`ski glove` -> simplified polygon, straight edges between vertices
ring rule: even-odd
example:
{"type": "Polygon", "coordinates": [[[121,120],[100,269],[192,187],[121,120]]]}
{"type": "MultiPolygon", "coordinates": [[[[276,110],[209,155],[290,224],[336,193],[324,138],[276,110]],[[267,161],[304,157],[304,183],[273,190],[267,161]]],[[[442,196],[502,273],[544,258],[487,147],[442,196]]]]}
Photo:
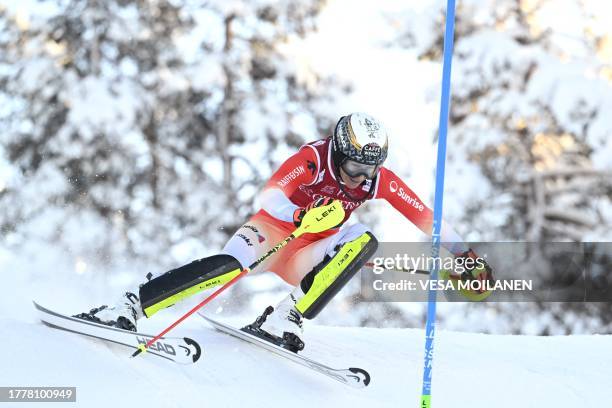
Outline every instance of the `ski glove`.
{"type": "Polygon", "coordinates": [[[483,288],[476,288],[473,290],[462,291],[462,294],[470,300],[479,301],[486,299],[487,297],[491,295],[492,291],[487,289],[485,285],[494,283],[494,279],[492,269],[484,259],[480,257],[471,249],[469,249],[455,258],[456,265],[461,265],[464,270],[460,276],[462,281],[478,281],[482,284],[483,288]]]}
{"type": "Polygon", "coordinates": [[[293,221],[295,226],[298,227],[300,226],[303,218],[308,211],[314,208],[323,206],[331,204],[334,200],[328,197],[321,197],[315,200],[314,200],[306,206],[298,208],[294,211],[293,216],[293,221]]]}

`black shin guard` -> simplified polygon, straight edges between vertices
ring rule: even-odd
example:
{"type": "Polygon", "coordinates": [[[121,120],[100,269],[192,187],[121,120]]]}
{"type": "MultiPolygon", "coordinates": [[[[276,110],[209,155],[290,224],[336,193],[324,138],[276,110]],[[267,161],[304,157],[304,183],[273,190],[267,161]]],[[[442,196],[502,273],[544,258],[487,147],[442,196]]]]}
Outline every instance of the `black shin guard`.
{"type": "Polygon", "coordinates": [[[360,269],[376,251],[378,247],[378,242],[371,232],[366,232],[359,237],[340,246],[336,253],[333,257],[326,256],[323,261],[313,268],[302,280],[300,284],[301,290],[305,295],[297,301],[296,308],[306,319],[313,319],[360,269]]]}
{"type": "Polygon", "coordinates": [[[242,268],[240,264],[233,256],[222,254],[197,260],[185,265],[167,272],[147,282],[140,287],[140,300],[144,314],[149,317],[161,309],[168,307],[187,297],[199,292],[227,282],[239,274],[242,268]]]}

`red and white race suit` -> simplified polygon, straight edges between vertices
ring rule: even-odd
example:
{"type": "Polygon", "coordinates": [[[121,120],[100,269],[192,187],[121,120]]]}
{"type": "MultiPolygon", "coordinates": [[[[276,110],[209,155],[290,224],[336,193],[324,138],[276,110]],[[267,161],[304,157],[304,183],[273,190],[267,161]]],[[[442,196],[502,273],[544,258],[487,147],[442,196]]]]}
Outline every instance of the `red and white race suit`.
{"type": "MultiPolygon", "coordinates": [[[[225,245],[223,252],[234,256],[243,266],[247,266],[289,235],[294,229],[293,214],[296,209],[305,206],[319,197],[329,197],[341,202],[345,210],[345,223],[354,211],[369,199],[384,199],[427,235],[432,233],[433,212],[398,176],[383,166],[374,180],[368,180],[355,189],[348,191],[350,198],[339,188],[338,176],[332,162],[330,137],[303,145],[298,152],[285,161],[269,180],[260,196],[261,209],[244,224],[225,245]]],[[[333,255],[336,245],[353,240],[370,229],[362,224],[352,224],[319,233],[307,233],[292,241],[288,246],[259,266],[255,271],[272,271],[295,287],[307,273],[324,258],[325,254],[333,255]]],[[[459,254],[467,249],[458,234],[447,224],[443,223],[441,237],[442,244],[453,254],[459,254]]]]}

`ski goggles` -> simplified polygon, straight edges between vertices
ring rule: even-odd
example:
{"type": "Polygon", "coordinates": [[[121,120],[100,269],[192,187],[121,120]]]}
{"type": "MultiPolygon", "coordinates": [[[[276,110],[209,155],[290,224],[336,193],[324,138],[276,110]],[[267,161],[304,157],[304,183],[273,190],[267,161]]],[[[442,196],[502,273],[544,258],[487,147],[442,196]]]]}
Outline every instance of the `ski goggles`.
{"type": "Polygon", "coordinates": [[[373,179],[376,175],[378,171],[379,167],[378,165],[371,165],[359,163],[355,161],[351,160],[346,160],[342,163],[341,167],[344,171],[347,174],[351,177],[356,177],[363,176],[369,179],[373,179]]]}

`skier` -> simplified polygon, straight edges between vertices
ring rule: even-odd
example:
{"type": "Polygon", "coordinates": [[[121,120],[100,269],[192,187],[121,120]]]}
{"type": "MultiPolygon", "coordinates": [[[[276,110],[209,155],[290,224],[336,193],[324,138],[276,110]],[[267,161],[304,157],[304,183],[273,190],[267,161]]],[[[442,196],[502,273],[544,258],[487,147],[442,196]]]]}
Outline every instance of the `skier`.
{"type": "MultiPolygon", "coordinates": [[[[392,171],[382,166],[387,156],[388,144],[387,132],[381,123],[367,114],[353,113],[341,117],[330,137],[305,144],[275,172],[265,186],[260,196],[261,209],[236,231],[219,254],[204,258],[156,276],[150,274],[138,290],[139,296],[127,291],[114,307],[102,306],[76,316],[82,318],[135,331],[137,320],[143,316],[150,317],[157,312],[199,292],[225,283],[293,232],[309,209],[330,204],[334,200],[339,200],[345,211],[344,221],[334,228],[320,233],[307,233],[292,241],[283,249],[256,268],[254,272],[271,270],[295,288],[275,308],[268,306],[261,316],[243,330],[295,352],[304,349],[302,319],[313,319],[369,259],[377,249],[378,242],[367,226],[360,224],[344,225],[354,211],[369,199],[384,199],[425,233],[432,234],[433,213],[412,190],[392,171]]],[[[461,258],[476,258],[476,254],[465,245],[457,233],[448,224],[442,223],[441,242],[452,254],[461,258]]],[[[462,275],[470,279],[493,280],[491,270],[486,263],[484,267],[475,268],[462,275]]]]}

